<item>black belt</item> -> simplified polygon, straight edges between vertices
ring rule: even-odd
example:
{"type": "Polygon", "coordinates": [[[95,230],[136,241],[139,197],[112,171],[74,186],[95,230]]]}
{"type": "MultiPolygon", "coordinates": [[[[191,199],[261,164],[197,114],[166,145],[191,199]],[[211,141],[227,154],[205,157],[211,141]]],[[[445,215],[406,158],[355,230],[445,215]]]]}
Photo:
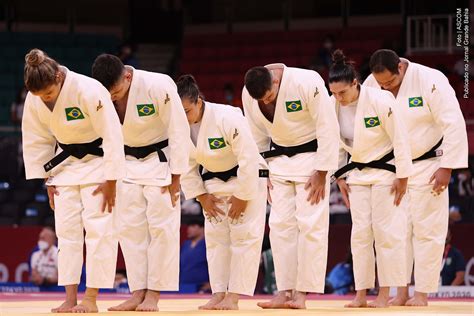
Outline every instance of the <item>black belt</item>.
{"type": "Polygon", "coordinates": [[[438,143],[434,146],[428,151],[419,157],[415,159],[411,160],[414,162],[428,159],[441,156],[443,155],[443,151],[441,150],[437,150],[440,146],[442,144],[443,138],[441,138],[438,143]]]}
{"type": "Polygon", "coordinates": [[[134,157],[138,159],[144,158],[154,152],[157,152],[160,160],[162,162],[167,162],[167,159],[165,153],[161,150],[164,148],[168,146],[168,140],[165,140],[154,144],[138,147],[132,147],[125,145],[125,155],[129,155],[134,157]]]}
{"type": "Polygon", "coordinates": [[[318,147],[317,138],[307,143],[295,146],[285,147],[278,145],[271,141],[270,146],[270,150],[261,153],[262,157],[266,159],[282,155],[287,155],[285,156],[291,157],[295,155],[300,153],[311,152],[316,152],[318,147]]]}
{"type": "Polygon", "coordinates": [[[99,138],[94,141],[89,143],[77,144],[63,144],[58,142],[58,145],[63,151],[57,155],[44,165],[44,170],[47,172],[51,170],[69,157],[72,156],[76,158],[81,159],[89,154],[97,156],[103,156],[103,149],[99,147],[102,143],[102,138],[99,138]]]}
{"type": "MultiPolygon", "coordinates": [[[[213,179],[213,178],[217,178],[225,182],[226,182],[232,177],[236,177],[237,175],[237,171],[239,167],[238,165],[229,170],[220,172],[212,172],[208,171],[204,173],[203,172],[203,167],[201,164],[199,167],[199,172],[203,181],[207,181],[213,179]]],[[[269,174],[269,171],[265,169],[259,169],[259,177],[264,178],[268,178],[269,174]]]]}
{"type": "Polygon", "coordinates": [[[393,150],[387,154],[380,159],[366,163],[352,162],[337,170],[332,177],[333,179],[337,179],[346,173],[356,168],[360,170],[367,168],[373,168],[386,170],[395,173],[396,169],[394,165],[386,163],[394,158],[394,154],[393,150]]]}

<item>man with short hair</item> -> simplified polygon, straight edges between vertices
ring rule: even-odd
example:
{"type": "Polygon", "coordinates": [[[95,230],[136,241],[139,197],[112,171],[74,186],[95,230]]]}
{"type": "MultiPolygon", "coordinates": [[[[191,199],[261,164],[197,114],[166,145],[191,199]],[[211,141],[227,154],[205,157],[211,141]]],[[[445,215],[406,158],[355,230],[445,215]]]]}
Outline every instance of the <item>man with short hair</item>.
{"type": "Polygon", "coordinates": [[[255,140],[263,157],[267,159],[270,171],[269,192],[269,201],[273,202],[269,220],[270,230],[270,238],[274,261],[278,294],[269,302],[257,304],[263,308],[305,308],[306,294],[310,292],[324,292],[328,244],[329,212],[329,190],[328,171],[338,169],[339,133],[338,121],[323,80],[320,75],[313,71],[288,67],[283,64],[272,64],[264,67],[254,67],[246,73],[242,98],[246,117],[249,123],[255,140]]]}
{"type": "Polygon", "coordinates": [[[468,167],[468,148],[466,126],[456,95],[447,78],[439,71],[401,58],[392,50],[382,49],[377,51],[371,56],[370,63],[371,74],[364,83],[365,86],[375,87],[390,91],[395,97],[410,136],[410,142],[415,171],[409,179],[408,187],[409,201],[407,253],[408,263],[407,284],[411,283],[411,276],[414,259],[415,293],[413,298],[409,299],[407,287],[398,289],[396,298],[391,301],[391,305],[427,306],[427,293],[436,292],[438,288],[442,256],[448,227],[449,205],[448,187],[452,169],[464,168],[468,167]]]}
{"type": "Polygon", "coordinates": [[[126,161],[126,177],[118,184],[117,203],[117,220],[119,240],[127,268],[127,274],[132,297],[124,303],[109,309],[115,311],[158,311],[159,291],[177,291],[179,287],[180,189],[180,175],[187,171],[189,155],[188,143],[189,127],[175,84],[169,76],[135,69],[130,66],[124,66],[118,57],[112,55],[104,54],[97,57],[92,68],[92,76],[103,84],[110,93],[121,123],[124,138],[126,161]]]}

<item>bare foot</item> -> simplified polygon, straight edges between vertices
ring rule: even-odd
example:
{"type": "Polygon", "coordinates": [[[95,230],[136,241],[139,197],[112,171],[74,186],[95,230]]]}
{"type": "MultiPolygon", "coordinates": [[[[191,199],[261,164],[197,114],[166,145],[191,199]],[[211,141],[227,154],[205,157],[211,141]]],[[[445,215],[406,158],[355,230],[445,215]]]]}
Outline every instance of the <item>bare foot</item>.
{"type": "Polygon", "coordinates": [[[388,298],[384,297],[382,297],[378,296],[375,300],[367,304],[367,307],[374,308],[385,308],[389,306],[388,302],[388,298]]]}
{"type": "Polygon", "coordinates": [[[86,299],[82,299],[84,300],[79,304],[72,308],[71,312],[74,313],[96,313],[98,312],[98,308],[95,301],[90,300],[86,299]]]}
{"type": "Polygon", "coordinates": [[[221,292],[217,292],[219,293],[214,293],[209,301],[204,305],[199,306],[198,309],[201,310],[211,310],[219,303],[225,298],[225,293],[221,292]]]}
{"type": "Polygon", "coordinates": [[[73,301],[69,302],[70,301],[65,301],[58,307],[51,309],[51,312],[54,313],[68,313],[72,312],[72,308],[77,305],[77,301],[73,301]]]}
{"type": "Polygon", "coordinates": [[[410,299],[406,302],[405,306],[428,306],[428,302],[427,295],[426,293],[422,293],[418,292],[415,291],[415,293],[414,297],[410,299]]]}
{"type": "Polygon", "coordinates": [[[158,305],[160,294],[161,293],[157,291],[147,290],[143,302],[136,307],[135,311],[143,311],[148,312],[157,311],[159,310],[157,305],[158,305]]]}
{"type": "Polygon", "coordinates": [[[227,294],[223,300],[214,306],[213,310],[237,310],[239,309],[238,304],[239,299],[239,295],[235,293],[227,293],[227,294]]]}
{"type": "Polygon", "coordinates": [[[306,309],[306,304],[305,306],[306,298],[306,294],[307,293],[303,292],[296,291],[294,296],[292,300],[286,303],[287,306],[292,309],[306,309]]]}
{"type": "Polygon", "coordinates": [[[108,308],[108,311],[135,311],[138,305],[139,305],[144,301],[146,290],[138,290],[133,292],[132,297],[127,300],[119,305],[108,308]]]}
{"type": "Polygon", "coordinates": [[[354,300],[349,303],[345,305],[344,306],[344,307],[349,308],[356,308],[367,307],[367,303],[366,299],[359,299],[355,298],[354,300]]]}
{"type": "Polygon", "coordinates": [[[356,308],[367,307],[366,290],[358,290],[356,293],[356,297],[349,303],[345,305],[344,306],[344,307],[349,308],[356,308]]]}
{"type": "Polygon", "coordinates": [[[281,291],[269,301],[267,302],[261,302],[257,303],[258,306],[264,309],[289,309],[288,303],[292,301],[291,291],[281,291]]]}
{"type": "Polygon", "coordinates": [[[400,296],[398,295],[389,300],[389,302],[388,302],[390,306],[404,306],[407,301],[408,301],[409,297],[404,296],[400,296]]]}

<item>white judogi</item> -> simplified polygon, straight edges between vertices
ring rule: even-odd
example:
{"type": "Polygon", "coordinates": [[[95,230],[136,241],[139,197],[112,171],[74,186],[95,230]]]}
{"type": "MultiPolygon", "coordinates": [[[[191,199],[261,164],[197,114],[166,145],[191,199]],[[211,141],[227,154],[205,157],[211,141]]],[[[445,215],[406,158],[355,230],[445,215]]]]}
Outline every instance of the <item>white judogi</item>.
{"type": "Polygon", "coordinates": [[[304,191],[305,184],[315,170],[329,171],[337,168],[339,141],[339,131],[337,119],[323,80],[316,72],[295,68],[289,68],[282,64],[273,64],[265,66],[270,69],[283,67],[284,69],[276,104],[273,122],[268,121],[259,109],[258,102],[250,96],[246,88],[243,89],[242,98],[246,116],[255,139],[261,152],[269,150],[270,139],[279,146],[297,146],[317,139],[318,145],[317,152],[302,153],[289,157],[283,155],[268,159],[271,180],[274,188],[271,192],[272,202],[272,209],[269,220],[272,249],[274,259],[277,287],[279,291],[294,289],[305,292],[324,292],[327,257],[329,217],[329,177],[327,182],[325,199],[316,205],[311,205],[307,200],[308,191],[304,191]]]}
{"type": "Polygon", "coordinates": [[[56,185],[59,195],[54,196],[56,233],[58,238],[59,285],[79,284],[83,260],[84,227],[87,233],[85,238],[87,255],[86,260],[87,286],[93,288],[113,288],[117,254],[117,241],[113,229],[113,215],[107,212],[101,213],[103,194],[91,195],[97,186],[106,180],[118,180],[124,175],[123,139],[118,118],[108,92],[100,83],[93,79],[70,71],[63,67],[67,72],[64,83],[52,112],[40,99],[29,92],[26,99],[22,126],[23,138],[23,151],[27,179],[42,178],[49,178],[47,185],[56,185]],[[67,144],[89,143],[98,138],[102,138],[103,157],[88,155],[81,159],[70,157],[48,173],[42,166],[54,157],[56,142],[67,144]]]}
{"type": "Polygon", "coordinates": [[[197,137],[196,144],[192,146],[190,171],[182,178],[182,187],[187,199],[194,198],[205,193],[210,193],[224,200],[219,206],[227,215],[231,205],[227,202],[232,195],[240,199],[248,201],[242,220],[235,224],[231,224],[230,217],[221,215],[222,221],[217,223],[205,222],[205,233],[207,256],[212,293],[227,292],[249,295],[253,295],[255,289],[258,270],[265,223],[266,201],[266,179],[258,176],[259,165],[264,166],[265,164],[252,137],[249,127],[239,109],[230,106],[206,102],[204,112],[197,137]],[[199,165],[210,172],[220,172],[230,170],[238,164],[237,177],[232,177],[226,182],[216,178],[203,182],[199,172],[199,165]]]}
{"type": "MultiPolygon", "coordinates": [[[[349,194],[352,222],[351,245],[356,291],[375,287],[375,265],[374,242],[376,254],[378,278],[379,285],[383,287],[392,286],[400,286],[405,284],[406,258],[406,203],[402,202],[397,208],[394,204],[394,195],[390,193],[391,187],[395,178],[407,178],[413,171],[410,148],[406,129],[395,106],[395,99],[390,93],[367,87],[361,87],[352,127],[347,125],[346,120],[340,122],[342,130],[353,129],[353,139],[347,139],[341,138],[341,149],[351,154],[351,161],[365,163],[380,159],[393,150],[395,157],[390,163],[396,165],[396,174],[386,170],[373,168],[355,169],[348,173],[347,182],[352,190],[349,194]]],[[[338,114],[342,106],[332,97],[338,114]]],[[[341,159],[340,167],[346,164],[346,159],[341,159]]]]}
{"type": "MultiPolygon", "coordinates": [[[[415,263],[415,287],[416,291],[425,293],[436,292],[438,288],[442,256],[447,232],[449,211],[448,210],[449,200],[447,188],[438,197],[431,194],[433,183],[429,183],[431,176],[440,168],[468,168],[468,149],[466,127],[455,93],[445,76],[437,70],[402,59],[408,66],[396,99],[397,106],[403,116],[410,138],[412,157],[417,158],[429,150],[442,138],[442,156],[414,163],[414,172],[409,181],[409,202],[408,252],[408,267],[406,283],[410,283],[413,264],[413,254],[415,263]]],[[[381,88],[371,74],[363,85],[381,88]]]]}
{"type": "Polygon", "coordinates": [[[189,149],[186,145],[189,140],[189,126],[175,84],[168,75],[132,69],[133,73],[122,130],[125,144],[131,147],[139,147],[154,144],[168,139],[169,146],[164,149],[168,162],[161,162],[156,151],[141,160],[126,154],[127,175],[119,185],[117,207],[117,222],[121,247],[127,268],[127,276],[131,292],[145,288],[157,291],[177,291],[179,287],[180,207],[179,199],[175,207],[172,206],[170,192],[161,193],[162,187],[171,184],[171,174],[181,175],[188,169],[189,149]]]}

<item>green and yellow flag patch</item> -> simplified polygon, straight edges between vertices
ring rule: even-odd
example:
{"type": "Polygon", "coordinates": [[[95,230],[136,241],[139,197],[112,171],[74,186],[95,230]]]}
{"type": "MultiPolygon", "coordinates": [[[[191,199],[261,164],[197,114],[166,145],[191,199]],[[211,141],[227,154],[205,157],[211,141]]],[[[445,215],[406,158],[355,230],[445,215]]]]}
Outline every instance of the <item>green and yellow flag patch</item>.
{"type": "Polygon", "coordinates": [[[286,107],[287,112],[295,112],[303,110],[300,99],[295,101],[285,101],[286,107]]]}
{"type": "Polygon", "coordinates": [[[77,120],[80,119],[84,119],[84,116],[79,107],[69,107],[69,108],[65,108],[66,117],[67,121],[77,120]]]}
{"type": "Polygon", "coordinates": [[[142,116],[149,116],[154,114],[155,112],[155,108],[153,104],[139,104],[135,105],[137,106],[138,115],[141,117],[142,116]]]}
{"type": "Polygon", "coordinates": [[[210,149],[213,150],[222,148],[226,147],[226,145],[223,137],[219,138],[208,138],[208,141],[210,149]]]}
{"type": "Polygon", "coordinates": [[[415,97],[409,98],[409,107],[422,107],[423,105],[423,100],[421,96],[419,97],[415,97]]]}
{"type": "Polygon", "coordinates": [[[374,117],[368,117],[364,118],[365,127],[368,128],[370,128],[375,127],[380,125],[380,121],[378,117],[378,116],[374,117]]]}

